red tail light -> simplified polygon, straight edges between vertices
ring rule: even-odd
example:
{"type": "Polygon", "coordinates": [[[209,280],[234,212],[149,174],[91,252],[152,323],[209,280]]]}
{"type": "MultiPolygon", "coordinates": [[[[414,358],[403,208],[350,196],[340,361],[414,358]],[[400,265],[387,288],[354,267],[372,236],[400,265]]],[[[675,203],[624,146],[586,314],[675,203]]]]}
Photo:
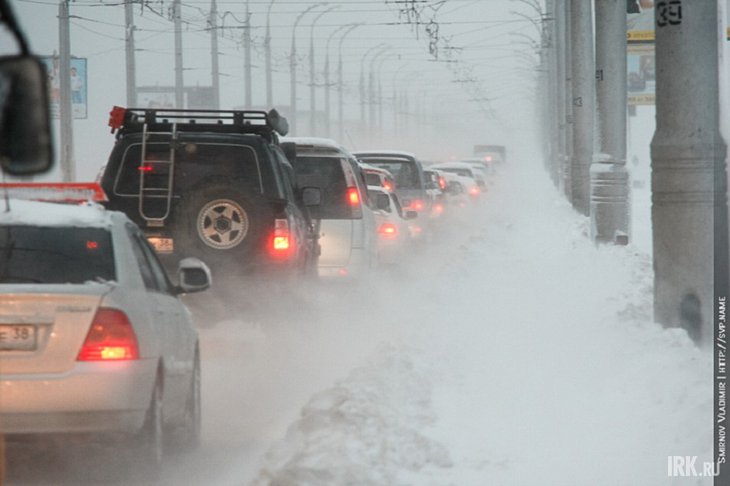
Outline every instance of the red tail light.
{"type": "Polygon", "coordinates": [[[349,187],[347,191],[347,199],[348,203],[352,206],[359,206],[360,204],[360,196],[357,188],[355,187],[349,187]]]}
{"type": "Polygon", "coordinates": [[[83,345],[77,357],[78,361],[134,360],[139,358],[139,353],[136,335],[126,314],[120,310],[109,308],[99,308],[96,313],[83,345]]]}
{"type": "Polygon", "coordinates": [[[414,210],[418,211],[422,211],[424,209],[424,205],[423,201],[419,200],[413,200],[412,202],[412,206],[414,210]]]}
{"type": "Polygon", "coordinates": [[[391,191],[393,190],[393,186],[390,182],[386,181],[383,184],[383,188],[387,191],[391,191]]]}
{"type": "Polygon", "coordinates": [[[382,236],[388,238],[392,238],[397,236],[398,232],[397,228],[394,224],[390,223],[384,223],[379,226],[377,232],[382,236]]]}
{"type": "Polygon", "coordinates": [[[139,171],[145,173],[150,173],[153,171],[153,167],[150,165],[140,165],[138,168],[139,171]]]}
{"type": "Polygon", "coordinates": [[[469,194],[473,196],[476,196],[480,194],[480,190],[478,186],[472,186],[469,190],[469,194]]]}
{"type": "Polygon", "coordinates": [[[445,190],[447,183],[446,185],[446,181],[443,177],[439,177],[438,182],[439,186],[441,190],[445,190]]]}
{"type": "Polygon", "coordinates": [[[281,256],[287,256],[292,245],[291,237],[288,220],[286,219],[276,219],[272,243],[272,250],[274,255],[281,256]]]}

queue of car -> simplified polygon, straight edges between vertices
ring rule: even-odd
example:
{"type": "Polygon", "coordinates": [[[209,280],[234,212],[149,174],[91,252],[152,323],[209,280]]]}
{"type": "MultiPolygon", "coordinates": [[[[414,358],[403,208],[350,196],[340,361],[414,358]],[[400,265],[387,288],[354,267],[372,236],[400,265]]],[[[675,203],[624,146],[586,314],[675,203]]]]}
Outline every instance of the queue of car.
{"type": "Polygon", "coordinates": [[[30,436],[81,434],[109,438],[148,478],[159,474],[166,446],[194,447],[200,438],[200,359],[197,327],[179,296],[207,289],[218,275],[253,276],[276,279],[284,275],[343,281],[367,278],[383,267],[395,267],[436,232],[445,230],[444,220],[466,207],[481,203],[487,183],[480,169],[461,161],[424,166],[415,154],[393,150],[349,151],[332,139],[285,137],[286,121],[274,112],[220,112],[220,120],[195,120],[195,113],[124,110],[113,112],[111,125],[119,134],[99,184],[5,184],[6,206],[0,217],[0,431],[12,439],[30,436]]]}

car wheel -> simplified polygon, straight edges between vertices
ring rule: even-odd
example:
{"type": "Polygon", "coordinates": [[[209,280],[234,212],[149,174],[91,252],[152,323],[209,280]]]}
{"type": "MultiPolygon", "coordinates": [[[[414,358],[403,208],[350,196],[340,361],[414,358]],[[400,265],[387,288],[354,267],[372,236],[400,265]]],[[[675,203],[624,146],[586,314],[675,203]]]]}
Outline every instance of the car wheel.
{"type": "Polygon", "coordinates": [[[152,479],[157,479],[160,475],[164,452],[163,414],[162,387],[158,379],[154,388],[142,430],[135,436],[135,442],[132,446],[134,451],[134,463],[144,477],[152,479]]]}
{"type": "Polygon", "coordinates": [[[191,190],[176,209],[176,216],[174,227],[180,255],[197,256],[210,265],[230,271],[231,257],[248,253],[260,238],[261,228],[261,221],[265,221],[266,211],[271,212],[271,208],[261,199],[248,195],[230,182],[208,181],[204,186],[191,190]]]}

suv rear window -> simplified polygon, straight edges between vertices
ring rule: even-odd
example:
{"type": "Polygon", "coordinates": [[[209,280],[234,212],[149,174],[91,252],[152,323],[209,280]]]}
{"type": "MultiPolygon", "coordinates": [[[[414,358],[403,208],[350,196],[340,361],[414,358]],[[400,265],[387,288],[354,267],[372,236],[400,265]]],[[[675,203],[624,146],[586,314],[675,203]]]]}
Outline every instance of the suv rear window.
{"type": "Polygon", "coordinates": [[[470,169],[462,168],[440,168],[440,170],[447,172],[456,174],[460,176],[470,178],[474,178],[474,174],[473,173],[470,169]]]}
{"type": "Polygon", "coordinates": [[[100,228],[55,227],[16,226],[0,226],[0,283],[31,283],[54,284],[66,283],[77,284],[95,280],[115,280],[116,276],[110,231],[100,228]]]}
{"type": "MultiPolygon", "coordinates": [[[[182,180],[197,181],[202,180],[212,174],[225,174],[227,178],[239,180],[248,185],[250,190],[261,193],[265,190],[270,191],[275,188],[264,188],[256,155],[250,146],[230,144],[192,143],[183,143],[175,153],[175,167],[174,180],[176,187],[182,180]]],[[[140,163],[142,143],[130,144],[125,151],[114,188],[116,195],[139,195],[140,171],[145,169],[145,187],[163,189],[167,187],[170,167],[170,143],[153,143],[146,144],[146,160],[143,168],[140,163]]]]}
{"type": "Polygon", "coordinates": [[[418,170],[414,161],[406,159],[373,159],[361,157],[366,163],[389,171],[393,176],[397,189],[422,189],[418,174],[418,170]]]}
{"type": "Polygon", "coordinates": [[[294,167],[299,187],[315,186],[321,188],[321,205],[309,208],[313,219],[353,219],[353,210],[348,199],[348,188],[342,164],[347,164],[347,160],[337,157],[298,156],[294,167]]]}

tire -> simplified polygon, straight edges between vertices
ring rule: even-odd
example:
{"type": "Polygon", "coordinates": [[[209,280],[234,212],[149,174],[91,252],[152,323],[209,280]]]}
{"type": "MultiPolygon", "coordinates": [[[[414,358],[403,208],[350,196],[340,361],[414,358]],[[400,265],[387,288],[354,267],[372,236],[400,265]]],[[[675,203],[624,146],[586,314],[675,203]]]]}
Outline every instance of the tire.
{"type": "Polygon", "coordinates": [[[173,435],[174,442],[171,444],[175,449],[186,452],[194,450],[200,445],[201,431],[201,380],[199,352],[196,348],[190,388],[186,403],[183,419],[173,435]]]}
{"type": "Polygon", "coordinates": [[[229,272],[233,261],[244,264],[249,263],[245,256],[250,253],[260,241],[262,230],[261,226],[271,211],[263,198],[247,194],[234,182],[209,181],[190,191],[177,207],[173,230],[177,244],[177,257],[196,256],[212,267],[229,272]]]}
{"type": "Polygon", "coordinates": [[[162,393],[162,387],[158,378],[152,393],[144,424],[140,432],[133,437],[134,441],[131,445],[133,452],[133,464],[139,472],[142,478],[155,480],[159,478],[161,471],[164,455],[164,439],[162,393]]]}

